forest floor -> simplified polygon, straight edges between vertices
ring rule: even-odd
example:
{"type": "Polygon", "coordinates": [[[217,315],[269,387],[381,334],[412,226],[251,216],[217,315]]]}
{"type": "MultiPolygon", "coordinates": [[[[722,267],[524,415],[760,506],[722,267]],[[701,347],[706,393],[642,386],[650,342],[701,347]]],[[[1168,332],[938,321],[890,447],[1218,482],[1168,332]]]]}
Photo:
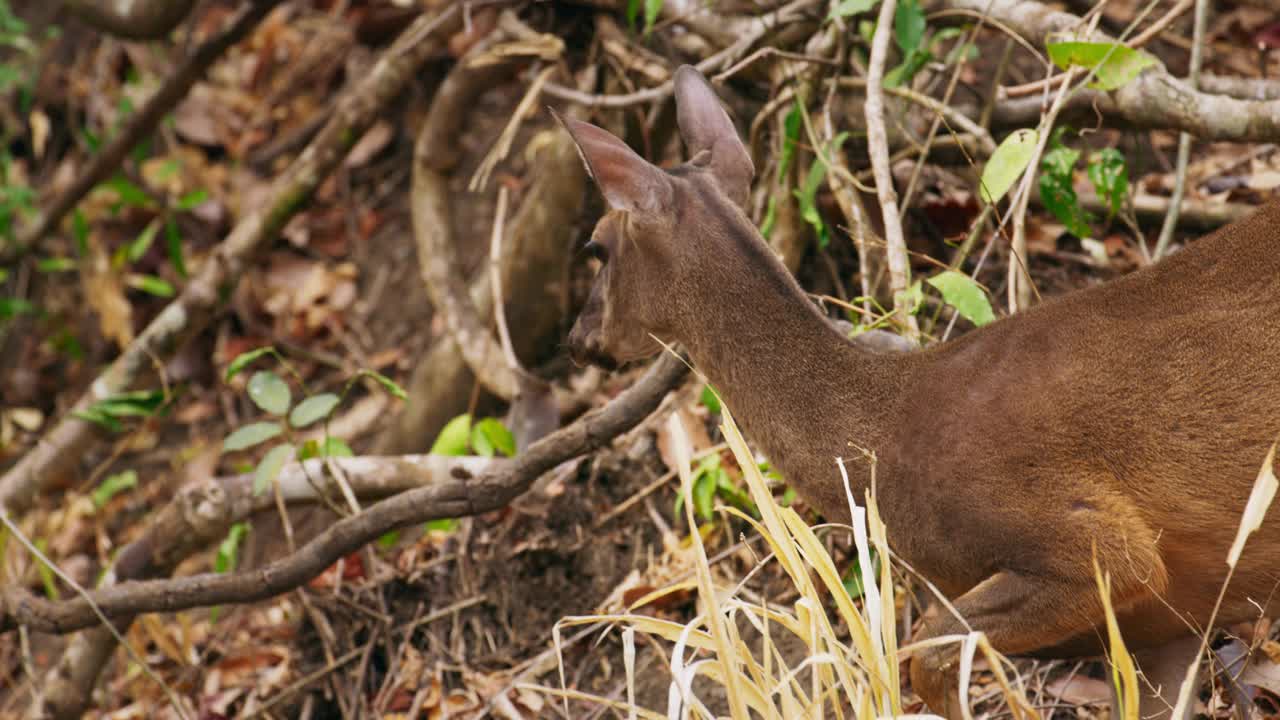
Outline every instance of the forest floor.
{"type": "MultiPolygon", "coordinates": [[[[624,717],[602,705],[575,700],[570,707],[528,686],[568,687],[622,701],[626,688],[622,639],[607,623],[557,627],[563,618],[620,611],[654,590],[692,578],[688,524],[677,509],[678,478],[662,419],[672,412],[684,416],[704,473],[727,485],[716,500],[732,504],[739,469],[723,446],[717,406],[691,377],[650,418],[595,453],[563,463],[503,510],[407,528],[345,558],[304,586],[269,601],[140,616],[125,632],[133,656],[118,648],[102,675],[86,718],[176,717],[164,688],[184,699],[199,717],[624,717]]],[[[142,534],[152,514],[194,479],[253,472],[261,453],[224,453],[223,438],[262,415],[250,396],[248,371],[226,381],[226,367],[246,351],[272,345],[308,393],[341,392],[358,370],[373,370],[410,389],[416,363],[449,334],[427,295],[415,247],[408,194],[416,133],[459,50],[452,48],[433,59],[234,286],[212,322],[137,386],[166,388],[162,411],[107,433],[58,493],[42,496],[20,526],[72,579],[90,587],[121,547],[142,534]]],[[[169,302],[248,207],[256,207],[348,79],[360,75],[407,20],[394,14],[401,4],[355,1],[336,19],[330,2],[297,3],[279,8],[200,82],[123,171],[79,205],[77,225],[5,270],[7,288],[39,312],[8,310],[0,328],[0,468],[14,463],[169,302]]],[[[21,125],[46,129],[12,140],[8,185],[65,186],[91,151],[93,133],[110,134],[158,83],[176,50],[104,39],[70,24],[46,51],[49,63],[21,125]]],[[[520,125],[511,151],[482,192],[466,187],[525,96],[532,75],[516,74],[482,93],[454,141],[461,157],[448,182],[453,231],[466,277],[486,272],[499,185],[517,201],[541,171],[533,147],[560,130],[541,109],[520,125]]],[[[1082,243],[1053,212],[1034,205],[1028,216],[1029,275],[1043,299],[1104,282],[1146,265],[1160,227],[1159,216],[1092,217],[1096,240],[1082,243]]],[[[1274,144],[1196,142],[1186,182],[1190,220],[1175,236],[1176,247],[1218,224],[1201,209],[1256,207],[1280,189],[1280,152],[1274,144]]],[[[917,269],[948,262],[980,211],[972,169],[951,158],[927,164],[904,222],[917,269]]],[[[332,524],[329,509],[294,510],[288,534],[274,509],[259,513],[220,546],[186,559],[174,575],[258,568],[332,524]]],[[[1098,661],[1017,662],[1033,705],[1064,717],[1106,716],[1109,697],[1105,669],[1098,661]]],[[[1106,147],[1120,150],[1134,194],[1167,197],[1172,187],[1176,132],[1104,129],[1069,136],[1085,158],[1106,147]]],[[[560,381],[583,372],[567,360],[562,341],[585,298],[593,267],[577,252],[598,215],[599,201],[589,184],[587,207],[565,235],[570,264],[555,282],[564,304],[557,341],[545,342],[530,365],[538,375],[560,381]]],[[[1207,68],[1252,77],[1280,74],[1280,52],[1261,62],[1251,39],[1280,32],[1280,15],[1243,4],[1220,12],[1207,68]]],[[[858,258],[830,192],[812,198],[832,237],[822,248],[809,237],[797,276],[812,293],[854,301],[858,258]]],[[[35,632],[0,636],[0,717],[22,717],[31,698],[27,679],[44,675],[66,645],[64,637],[35,632]]],[[[365,378],[343,400],[330,429],[358,455],[375,452],[405,404],[365,378]]],[[[763,554],[744,523],[713,513],[699,529],[718,576],[731,583],[748,575],[763,554]]],[[[1198,710],[1224,718],[1241,692],[1258,708],[1280,711],[1280,665],[1270,664],[1242,686],[1205,688],[1198,710]]],[[[69,599],[76,592],[7,539],[0,541],[0,579],[40,596],[69,599]]],[[[663,713],[670,681],[666,646],[641,642],[637,664],[639,703],[663,713]]],[[[591,31],[588,9],[547,5],[529,11],[528,23],[576,42],[591,31]]],[[[585,384],[585,407],[600,407],[630,385],[644,368],[629,368],[585,384]]],[[[1004,45],[987,37],[960,82],[983,93],[1004,45]]],[[[972,693],[987,718],[1007,713],[990,668],[978,663],[972,693]]],[[[685,588],[646,606],[654,616],[684,622],[697,612],[696,594],[685,588]]],[[[1009,253],[999,246],[975,278],[1002,308],[1009,253]]],[[[777,566],[765,566],[744,585],[750,593],[785,603],[789,586],[777,566]]],[[[466,409],[474,418],[503,416],[506,406],[470,382],[466,409]]],[[[1280,662],[1280,647],[1266,622],[1232,631],[1280,662]]],[[[842,569],[857,568],[848,534],[832,530],[821,535],[842,569]]],[[[1172,40],[1149,47],[1181,76],[1189,54],[1172,40]]],[[[199,33],[220,26],[234,5],[213,1],[194,26],[199,33]]],[[[1016,55],[1007,83],[1035,80],[1044,70],[1016,55]]],[[[899,609],[907,633],[920,613],[917,595],[905,591],[899,609]]],[[[1105,21],[1121,25],[1136,13],[1134,2],[1112,2],[1105,21]]],[[[769,98],[740,92],[742,118],[749,120],[769,98]]],[[[622,126],[649,122],[642,105],[617,115],[622,126]]],[[[413,451],[428,452],[442,430],[437,426],[413,451]]],[[[1223,639],[1222,657],[1241,651],[1223,639]]],[[[1086,188],[1084,162],[1074,176],[1086,188]]]]}

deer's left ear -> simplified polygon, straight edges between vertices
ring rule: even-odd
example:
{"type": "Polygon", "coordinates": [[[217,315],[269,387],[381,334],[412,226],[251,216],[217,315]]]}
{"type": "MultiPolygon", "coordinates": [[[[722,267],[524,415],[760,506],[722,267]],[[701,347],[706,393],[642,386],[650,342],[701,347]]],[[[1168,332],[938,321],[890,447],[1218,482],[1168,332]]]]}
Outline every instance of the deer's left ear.
{"type": "Polygon", "coordinates": [[[722,191],[739,206],[745,207],[754,173],[752,160],[736,129],[709,83],[696,68],[685,64],[676,71],[674,82],[678,124],[691,158],[708,151],[710,168],[722,191]]]}
{"type": "Polygon", "coordinates": [[[637,154],[624,142],[607,131],[588,123],[562,117],[552,112],[570,134],[589,172],[601,190],[610,207],[636,213],[648,213],[661,212],[670,208],[674,189],[665,171],[650,163],[637,154]]]}

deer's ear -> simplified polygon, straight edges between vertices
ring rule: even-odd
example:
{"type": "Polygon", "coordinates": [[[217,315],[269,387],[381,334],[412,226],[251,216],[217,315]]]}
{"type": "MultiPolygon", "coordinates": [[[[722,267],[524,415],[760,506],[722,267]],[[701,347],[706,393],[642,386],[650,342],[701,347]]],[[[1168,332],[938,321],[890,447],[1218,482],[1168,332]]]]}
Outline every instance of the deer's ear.
{"type": "Polygon", "coordinates": [[[709,165],[723,192],[742,207],[746,204],[754,171],[752,160],[735,127],[711,86],[698,70],[685,64],[676,71],[674,82],[678,124],[690,157],[709,151],[709,165]]]}
{"type": "Polygon", "coordinates": [[[665,171],[648,162],[637,154],[624,142],[610,133],[589,123],[556,116],[569,133],[576,145],[589,173],[595,180],[610,207],[631,212],[653,212],[668,209],[672,205],[673,186],[665,171]]]}

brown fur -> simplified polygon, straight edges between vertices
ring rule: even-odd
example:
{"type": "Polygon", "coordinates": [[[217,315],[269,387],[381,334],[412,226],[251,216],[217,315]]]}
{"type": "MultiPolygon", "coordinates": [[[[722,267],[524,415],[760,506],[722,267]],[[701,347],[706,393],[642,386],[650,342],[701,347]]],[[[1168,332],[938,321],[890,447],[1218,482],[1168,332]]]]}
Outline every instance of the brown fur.
{"type": "MultiPolygon", "coordinates": [[[[895,551],[949,595],[964,618],[1003,652],[1056,656],[1098,653],[1102,611],[1092,569],[1094,551],[1111,578],[1125,640],[1134,648],[1161,646],[1206,623],[1227,569],[1225,558],[1261,462],[1280,427],[1280,203],[1274,203],[1155,265],[1119,280],[1050,301],[925,351],[897,355],[869,354],[830,327],[731,198],[746,198],[740,163],[717,162],[717,154],[746,152],[709,87],[695,71],[680,70],[681,129],[696,160],[665,174],[606,134],[585,138],[582,123],[568,125],[615,209],[600,222],[594,237],[609,253],[588,306],[570,336],[576,357],[631,360],[658,350],[650,335],[683,345],[746,430],[806,500],[833,520],[849,519],[835,457],[860,458],[859,447],[875,451],[877,496],[895,551]]],[[[1268,521],[1249,541],[1218,620],[1222,623],[1257,617],[1280,583],[1280,521],[1268,521]]],[[[916,656],[911,673],[916,689],[934,709],[956,716],[951,647],[916,656]]],[[[924,636],[963,632],[962,624],[942,612],[926,618],[924,636]]],[[[860,499],[871,475],[868,462],[854,463],[854,495],[860,499]]]]}

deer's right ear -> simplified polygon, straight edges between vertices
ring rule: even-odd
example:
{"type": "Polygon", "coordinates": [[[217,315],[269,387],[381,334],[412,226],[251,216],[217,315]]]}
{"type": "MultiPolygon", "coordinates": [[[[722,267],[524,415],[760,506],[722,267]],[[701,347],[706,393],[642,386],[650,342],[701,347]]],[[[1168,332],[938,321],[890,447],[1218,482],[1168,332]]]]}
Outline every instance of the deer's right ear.
{"type": "Polygon", "coordinates": [[[589,173],[595,180],[610,207],[631,212],[656,212],[671,208],[674,190],[670,179],[664,171],[642,158],[621,140],[605,130],[585,122],[561,117],[552,111],[573,139],[589,173]]]}
{"type": "Polygon", "coordinates": [[[747,204],[754,172],[752,160],[733,123],[714,90],[702,74],[693,66],[685,65],[677,69],[674,78],[674,88],[677,110],[677,121],[690,155],[696,157],[709,153],[705,159],[723,192],[741,207],[747,204]]]}

